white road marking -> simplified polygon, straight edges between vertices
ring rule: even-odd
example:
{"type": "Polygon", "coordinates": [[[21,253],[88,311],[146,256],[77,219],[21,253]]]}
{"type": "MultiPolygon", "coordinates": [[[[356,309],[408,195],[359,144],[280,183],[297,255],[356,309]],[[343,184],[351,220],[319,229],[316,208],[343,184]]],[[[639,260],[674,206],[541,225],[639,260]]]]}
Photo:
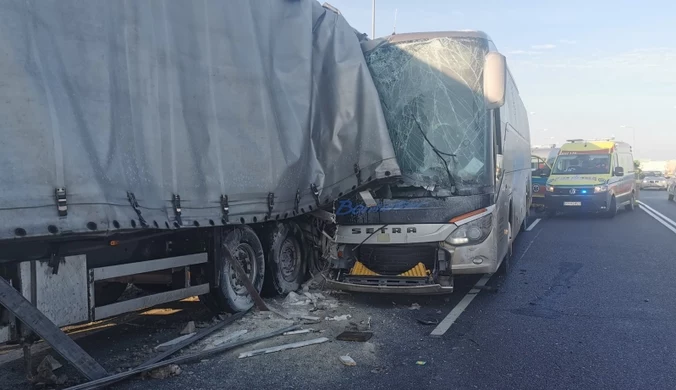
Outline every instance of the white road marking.
{"type": "Polygon", "coordinates": [[[519,258],[517,261],[517,262],[524,258],[535,241],[539,236],[542,232],[543,230],[541,229],[531,241],[526,248],[523,253],[519,258]]]}
{"type": "MultiPolygon", "coordinates": [[[[445,334],[474,299],[481,291],[481,289],[485,286],[492,276],[494,274],[485,274],[450,312],[437,326],[431,333],[430,336],[435,337],[440,337],[445,334]]],[[[520,261],[526,254],[532,245],[542,232],[541,229],[531,241],[518,261],[520,261]]],[[[541,219],[536,219],[526,231],[529,231],[537,225],[541,219]]]]}
{"type": "Polygon", "coordinates": [[[433,337],[439,337],[443,336],[474,299],[492,276],[492,274],[485,274],[451,311],[434,330],[429,334],[433,337]]]}
{"type": "Polygon", "coordinates": [[[640,203],[643,208],[645,212],[646,211],[648,210],[653,213],[660,217],[661,219],[675,227],[676,227],[676,222],[672,220],[668,217],[659,212],[650,206],[641,201],[639,201],[639,205],[640,203]]]}
{"type": "Polygon", "coordinates": [[[531,225],[527,227],[526,231],[532,231],[532,229],[542,220],[539,218],[535,220],[531,225]]]}
{"type": "Polygon", "coordinates": [[[641,205],[641,209],[647,214],[670,230],[676,235],[676,223],[656,210],[642,202],[638,201],[641,205]]]}

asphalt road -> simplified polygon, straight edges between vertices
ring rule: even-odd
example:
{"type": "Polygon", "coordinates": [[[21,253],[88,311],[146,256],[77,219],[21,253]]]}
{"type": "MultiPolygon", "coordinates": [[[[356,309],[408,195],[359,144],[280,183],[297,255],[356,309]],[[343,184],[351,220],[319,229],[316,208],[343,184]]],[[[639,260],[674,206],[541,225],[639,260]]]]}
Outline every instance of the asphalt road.
{"type": "MultiPolygon", "coordinates": [[[[521,233],[517,241],[511,271],[505,276],[493,276],[488,283],[489,289],[481,291],[441,339],[428,336],[435,326],[424,326],[415,320],[421,316],[441,320],[459,303],[479,277],[459,279],[453,296],[423,298],[351,295],[340,299],[357,315],[372,317],[373,338],[366,349],[357,343],[336,342],[242,360],[230,353],[200,363],[184,365],[182,375],[162,380],[133,380],[116,385],[116,389],[143,389],[153,385],[165,389],[309,389],[362,389],[632,389],[636,388],[673,389],[676,383],[676,235],[643,210],[620,212],[614,220],[591,217],[563,217],[541,220],[532,231],[521,233]],[[358,362],[356,367],[343,367],[337,358],[347,352],[358,362]],[[420,310],[409,310],[414,302],[420,306],[420,310]]],[[[187,317],[195,318],[205,315],[198,305],[180,313],[180,318],[145,318],[133,327],[121,326],[80,343],[111,371],[143,344],[147,347],[163,337],[162,329],[174,331],[187,317]]],[[[676,203],[667,202],[665,192],[642,191],[640,201],[676,222],[676,203]]],[[[21,372],[18,362],[10,369],[21,372]]],[[[14,390],[21,387],[12,381],[14,390]]]]}
{"type": "Polygon", "coordinates": [[[663,191],[647,190],[642,190],[640,193],[640,200],[646,204],[650,207],[656,210],[660,213],[674,221],[676,221],[676,202],[672,202],[668,201],[668,196],[667,192],[663,191]]]}

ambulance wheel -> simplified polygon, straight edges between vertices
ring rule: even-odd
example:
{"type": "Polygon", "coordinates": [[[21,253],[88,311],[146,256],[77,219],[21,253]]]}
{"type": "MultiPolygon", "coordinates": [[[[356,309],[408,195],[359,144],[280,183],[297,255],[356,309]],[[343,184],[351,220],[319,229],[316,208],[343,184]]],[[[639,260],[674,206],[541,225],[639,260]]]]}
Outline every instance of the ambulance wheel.
{"type": "Polygon", "coordinates": [[[625,210],[630,211],[630,212],[635,210],[636,202],[635,194],[633,192],[629,204],[625,206],[625,210]]]}
{"type": "Polygon", "coordinates": [[[614,218],[617,214],[617,202],[615,197],[614,195],[611,199],[610,205],[607,211],[605,216],[610,219],[614,218]]]}

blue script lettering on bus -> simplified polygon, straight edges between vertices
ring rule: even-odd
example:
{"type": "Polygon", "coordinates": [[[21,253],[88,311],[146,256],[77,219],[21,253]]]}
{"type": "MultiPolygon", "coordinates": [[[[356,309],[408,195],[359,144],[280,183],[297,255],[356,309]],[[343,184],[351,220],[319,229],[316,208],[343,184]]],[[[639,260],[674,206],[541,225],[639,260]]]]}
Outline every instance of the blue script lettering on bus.
{"type": "Polygon", "coordinates": [[[389,205],[380,205],[368,207],[362,204],[354,205],[351,200],[341,200],[336,210],[336,216],[357,215],[361,215],[367,213],[372,213],[376,212],[406,209],[417,209],[426,206],[426,204],[421,202],[415,202],[401,201],[393,203],[389,205]]]}

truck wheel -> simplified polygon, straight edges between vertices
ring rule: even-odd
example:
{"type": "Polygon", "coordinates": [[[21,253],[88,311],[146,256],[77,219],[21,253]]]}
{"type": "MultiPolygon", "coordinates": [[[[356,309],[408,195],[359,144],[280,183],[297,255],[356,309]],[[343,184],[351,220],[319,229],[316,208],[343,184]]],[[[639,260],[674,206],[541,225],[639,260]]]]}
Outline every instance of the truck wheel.
{"type": "Polygon", "coordinates": [[[224,311],[233,313],[248,310],[254,305],[254,301],[249,295],[245,285],[240,279],[230,261],[239,261],[247,276],[259,293],[262,289],[265,272],[265,261],[263,248],[258,237],[252,229],[246,226],[242,226],[225,233],[223,240],[223,266],[220,272],[220,286],[207,295],[199,298],[212,310],[218,312],[224,311]],[[232,255],[231,259],[228,253],[232,255]]]}
{"type": "Polygon", "coordinates": [[[120,298],[127,288],[128,285],[125,283],[113,282],[96,282],[94,286],[94,290],[95,306],[103,306],[111,304],[115,302],[120,298]]]}
{"type": "Polygon", "coordinates": [[[634,211],[635,209],[636,203],[635,194],[632,193],[631,199],[629,204],[625,206],[625,210],[630,211],[634,211]]]}
{"type": "Polygon", "coordinates": [[[267,231],[267,234],[262,235],[262,242],[266,256],[267,272],[265,273],[264,292],[272,294],[287,294],[290,292],[298,290],[305,279],[307,270],[307,259],[302,231],[296,223],[290,222],[285,223],[276,223],[273,228],[267,231]]]}

